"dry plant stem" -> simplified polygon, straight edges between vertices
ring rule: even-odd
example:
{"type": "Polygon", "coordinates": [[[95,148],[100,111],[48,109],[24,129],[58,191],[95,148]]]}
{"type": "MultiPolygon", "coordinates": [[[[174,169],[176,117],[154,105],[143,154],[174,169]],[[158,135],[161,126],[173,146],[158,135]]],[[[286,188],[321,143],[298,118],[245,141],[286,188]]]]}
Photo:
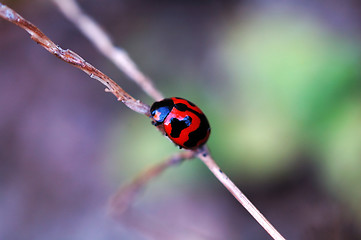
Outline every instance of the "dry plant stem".
{"type": "Polygon", "coordinates": [[[10,8],[0,3],[0,17],[17,25],[25,30],[30,34],[32,39],[36,42],[42,46],[48,51],[59,58],[68,63],[69,63],[87,73],[90,77],[95,79],[99,81],[106,86],[106,91],[113,93],[117,97],[118,101],[122,101],[125,105],[134,111],[149,116],[149,106],[135,99],[121,88],[121,87],[106,75],[87,62],[76,53],[68,49],[64,50],[53,42],[43,33],[34,25],[25,19],[13,10],[10,8]]]}
{"type": "MultiPolygon", "coordinates": [[[[53,42],[34,25],[22,17],[12,9],[0,3],[0,17],[19,26],[28,32],[33,40],[45,48],[49,52],[66,62],[80,69],[89,75],[90,77],[99,81],[106,86],[106,90],[115,95],[118,100],[123,102],[129,108],[139,113],[149,116],[149,106],[135,99],[125,91],[111,79],[86,61],[74,52],[68,49],[64,50],[53,42]]],[[[186,151],[174,156],[162,163],[154,167],[147,171],[138,178],[124,190],[122,194],[114,196],[114,203],[116,203],[126,190],[129,199],[131,201],[136,192],[140,189],[151,179],[157,176],[170,166],[185,159],[193,158],[196,154],[207,166],[218,179],[250,213],[271,236],[275,239],[284,239],[277,231],[234,184],[220,169],[209,154],[205,154],[205,152],[186,151]]],[[[161,95],[153,97],[156,99],[161,98],[161,95]]]]}
{"type": "Polygon", "coordinates": [[[185,160],[190,159],[194,157],[196,153],[192,151],[185,151],[174,155],[162,162],[150,168],[143,172],[130,183],[124,186],[122,186],[112,198],[110,202],[111,213],[114,214],[119,215],[129,208],[134,199],[139,191],[143,189],[145,185],[149,183],[152,179],[158,176],[168,168],[175,165],[179,164],[185,160]]]}
{"type": "Polygon", "coordinates": [[[121,70],[129,77],[134,81],[150,96],[155,100],[158,101],[164,98],[162,94],[155,88],[151,80],[142,73],[126,52],[126,51],[118,47],[114,46],[108,34],[89,16],[84,13],[75,0],[53,0],[53,1],[67,18],[99,49],[99,51],[109,59],[121,70]]]}
{"type": "Polygon", "coordinates": [[[217,178],[229,191],[243,206],[269,234],[273,239],[282,240],[286,239],[272,226],[272,225],[259,211],[248,199],[239,189],[228,177],[220,168],[209,154],[200,153],[196,156],[201,159],[204,163],[211,171],[217,178]]]}

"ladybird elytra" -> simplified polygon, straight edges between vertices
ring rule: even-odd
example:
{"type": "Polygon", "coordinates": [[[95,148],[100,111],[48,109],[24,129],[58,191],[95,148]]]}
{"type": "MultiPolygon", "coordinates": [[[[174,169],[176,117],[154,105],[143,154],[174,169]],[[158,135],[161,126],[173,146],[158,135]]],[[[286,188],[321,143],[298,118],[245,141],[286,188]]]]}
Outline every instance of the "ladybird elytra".
{"type": "Polygon", "coordinates": [[[153,121],[153,125],[158,126],[162,124],[165,132],[169,139],[170,139],[181,148],[190,149],[196,149],[205,144],[209,137],[210,133],[210,126],[208,121],[201,109],[191,102],[185,99],[176,97],[167,98],[153,104],[150,110],[151,117],[153,121]]]}

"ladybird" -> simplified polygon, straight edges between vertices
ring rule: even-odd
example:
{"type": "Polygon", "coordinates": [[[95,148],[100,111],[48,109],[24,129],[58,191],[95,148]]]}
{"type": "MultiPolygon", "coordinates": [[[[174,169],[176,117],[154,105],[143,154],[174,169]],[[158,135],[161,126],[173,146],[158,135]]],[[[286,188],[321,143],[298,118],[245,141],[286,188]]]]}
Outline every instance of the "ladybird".
{"type": "Polygon", "coordinates": [[[209,137],[211,128],[208,121],[201,109],[191,102],[185,99],[176,97],[166,98],[160,101],[154,103],[151,107],[150,112],[152,120],[152,124],[156,126],[163,125],[165,134],[177,145],[181,148],[190,149],[196,149],[205,144],[209,137]]]}

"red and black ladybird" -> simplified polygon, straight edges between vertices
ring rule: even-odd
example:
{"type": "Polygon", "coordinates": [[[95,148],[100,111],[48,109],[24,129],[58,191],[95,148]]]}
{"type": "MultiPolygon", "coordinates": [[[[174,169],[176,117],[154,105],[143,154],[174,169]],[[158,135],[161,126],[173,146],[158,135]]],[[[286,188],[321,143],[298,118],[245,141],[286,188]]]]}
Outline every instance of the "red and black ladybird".
{"type": "Polygon", "coordinates": [[[151,106],[150,113],[153,120],[153,125],[157,126],[163,124],[164,130],[167,136],[176,144],[181,148],[190,149],[195,149],[201,147],[208,140],[210,133],[210,125],[205,115],[196,105],[189,101],[178,97],[173,97],[171,98],[167,98],[155,103],[151,106]]]}

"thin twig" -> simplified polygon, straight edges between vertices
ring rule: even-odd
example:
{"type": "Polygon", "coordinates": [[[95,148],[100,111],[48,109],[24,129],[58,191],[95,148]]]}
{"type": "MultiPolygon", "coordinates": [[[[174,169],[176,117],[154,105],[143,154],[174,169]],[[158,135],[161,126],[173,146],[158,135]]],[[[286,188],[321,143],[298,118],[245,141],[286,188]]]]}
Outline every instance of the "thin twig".
{"type": "Polygon", "coordinates": [[[111,199],[110,202],[111,213],[114,215],[118,215],[122,214],[125,210],[129,208],[134,199],[139,192],[139,191],[143,189],[145,185],[149,183],[152,179],[160,175],[164,171],[170,167],[174,166],[179,164],[185,160],[193,158],[197,154],[193,151],[183,151],[183,152],[175,154],[164,161],[148,169],[140,174],[130,183],[126,185],[121,187],[111,199]]]}
{"type": "Polygon", "coordinates": [[[89,16],[80,8],[76,1],[72,0],[53,0],[53,1],[67,18],[86,36],[101,53],[109,59],[122,71],[142,88],[144,92],[145,92],[155,100],[158,101],[164,98],[160,91],[155,88],[153,82],[140,71],[124,49],[114,46],[108,34],[89,16]]]}
{"type": "Polygon", "coordinates": [[[285,239],[272,225],[259,211],[249,200],[232,181],[220,168],[213,159],[210,154],[204,153],[200,153],[196,156],[201,159],[203,162],[217,178],[229,191],[243,206],[255,219],[274,239],[281,240],[285,239]]]}
{"type": "Polygon", "coordinates": [[[140,101],[135,99],[125,91],[116,83],[110,78],[99,70],[86,61],[76,53],[68,49],[64,50],[53,42],[33,24],[25,19],[16,12],[10,8],[0,3],[0,17],[17,25],[25,30],[30,34],[32,39],[43,47],[48,51],[62,60],[69,63],[85,72],[92,78],[97,80],[106,86],[106,91],[113,93],[117,97],[118,101],[122,102],[128,107],[134,111],[149,116],[149,106],[145,104],[140,101]]]}
{"type": "MultiPolygon", "coordinates": [[[[149,106],[135,99],[124,90],[110,78],[87,62],[77,54],[68,49],[66,51],[55,44],[33,24],[26,20],[13,10],[6,6],[0,3],[0,17],[17,25],[25,30],[30,34],[32,39],[54,55],[66,62],[80,69],[85,72],[91,77],[99,81],[106,86],[106,90],[112,93],[129,108],[139,113],[149,116],[149,106]]],[[[199,157],[218,179],[249,212],[274,239],[280,240],[284,239],[278,232],[234,184],[221,170],[209,154],[207,150],[200,151],[187,151],[179,155],[176,155],[165,162],[158,165],[141,175],[133,184],[129,185],[126,191],[130,199],[134,196],[136,192],[140,189],[151,179],[157,176],[170,166],[185,159],[192,158],[195,154],[199,157]]],[[[128,200],[123,202],[127,203],[128,200]]]]}

